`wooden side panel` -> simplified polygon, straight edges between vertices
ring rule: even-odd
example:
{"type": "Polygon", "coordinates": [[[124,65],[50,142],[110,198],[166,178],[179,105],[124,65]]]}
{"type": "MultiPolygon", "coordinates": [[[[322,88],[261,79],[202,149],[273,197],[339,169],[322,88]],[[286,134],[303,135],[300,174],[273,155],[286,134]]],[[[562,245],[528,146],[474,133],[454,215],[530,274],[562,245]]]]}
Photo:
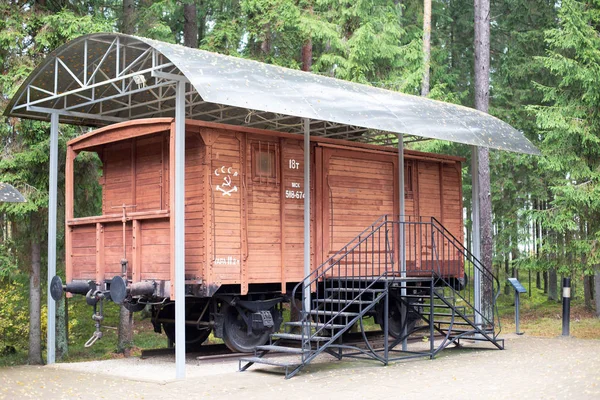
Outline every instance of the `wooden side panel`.
{"type": "MultiPolygon", "coordinates": [[[[285,224],[283,227],[284,249],[284,273],[286,282],[297,282],[302,280],[304,276],[303,271],[303,264],[304,260],[303,249],[304,221],[304,202],[303,195],[305,190],[303,173],[304,163],[304,152],[301,141],[296,140],[284,139],[281,151],[282,163],[284,167],[282,175],[283,195],[283,203],[285,219],[285,224]]],[[[311,229],[315,230],[315,224],[311,224],[311,229]]]]}
{"type": "Polygon", "coordinates": [[[104,281],[105,265],[105,254],[104,231],[104,227],[102,223],[97,223],[96,226],[96,282],[100,282],[104,281]]]}
{"type": "Polygon", "coordinates": [[[141,260],[141,280],[148,280],[153,279],[166,280],[170,280],[170,225],[167,219],[160,220],[144,221],[140,230],[140,237],[136,238],[140,247],[139,251],[141,260]]]}
{"type": "Polygon", "coordinates": [[[133,193],[131,189],[132,183],[132,160],[131,141],[127,141],[107,145],[104,151],[103,168],[103,214],[117,213],[122,211],[120,207],[124,204],[128,205],[132,205],[133,199],[133,193]]]}
{"type": "MultiPolygon", "coordinates": [[[[123,244],[123,225],[119,222],[104,224],[104,257],[105,261],[104,274],[105,279],[111,279],[116,275],[121,275],[121,261],[124,255],[123,244]]],[[[128,269],[128,278],[131,279],[132,270],[131,266],[132,256],[132,246],[133,238],[132,223],[128,222],[126,225],[125,241],[126,245],[127,258],[130,265],[128,269]]]]}
{"type": "Polygon", "coordinates": [[[141,244],[142,234],[141,236],[142,221],[134,220],[132,223],[133,234],[132,241],[132,252],[131,261],[130,265],[132,270],[132,282],[139,282],[141,274],[141,252],[142,248],[141,244]]]}
{"type": "Polygon", "coordinates": [[[212,194],[212,208],[214,225],[213,234],[213,247],[214,251],[213,270],[213,278],[216,283],[227,284],[240,284],[242,250],[240,241],[241,233],[241,192],[239,187],[241,183],[240,166],[240,143],[233,133],[227,132],[220,134],[212,146],[212,158],[210,163],[212,194]]]}
{"type": "Polygon", "coordinates": [[[267,283],[282,282],[281,262],[281,187],[276,178],[281,176],[280,165],[275,157],[273,168],[275,168],[277,177],[273,179],[253,179],[258,175],[255,163],[256,151],[272,151],[279,156],[279,141],[275,138],[258,137],[254,135],[249,135],[246,151],[247,168],[246,189],[248,204],[248,253],[247,266],[249,283],[267,283]]]}
{"type": "Polygon", "coordinates": [[[135,162],[134,166],[135,170],[135,207],[134,211],[160,210],[162,197],[161,189],[163,184],[162,145],[162,135],[155,135],[155,136],[139,138],[135,141],[135,162]]]}
{"type": "Polygon", "coordinates": [[[324,240],[327,244],[326,248],[329,253],[335,253],[363,230],[385,214],[394,214],[394,189],[397,185],[395,182],[394,163],[392,158],[378,155],[366,155],[356,152],[328,150],[325,157],[325,186],[328,193],[324,196],[327,222],[324,226],[324,240]]]}
{"type": "Polygon", "coordinates": [[[418,187],[419,209],[420,215],[426,217],[435,217],[439,219],[442,215],[441,202],[440,173],[439,163],[426,161],[419,161],[417,169],[418,179],[418,187]]]}
{"type": "MultiPolygon", "coordinates": [[[[443,219],[442,223],[454,236],[460,240],[463,238],[462,201],[462,185],[461,166],[459,162],[452,164],[441,164],[441,173],[440,182],[442,190],[442,203],[443,219]]],[[[462,270],[464,266],[463,259],[454,247],[448,246],[441,249],[444,261],[443,266],[444,270],[443,273],[451,275],[462,275],[462,270]]]]}
{"type": "Polygon", "coordinates": [[[462,229],[463,222],[462,215],[462,192],[461,188],[462,184],[461,179],[461,174],[460,163],[454,164],[442,164],[443,172],[442,186],[443,196],[443,221],[441,221],[446,228],[457,238],[462,238],[463,234],[462,229]]]}
{"type": "Polygon", "coordinates": [[[73,267],[71,280],[86,279],[94,279],[96,272],[96,224],[89,224],[91,225],[77,226],[72,227],[70,253],[66,256],[71,259],[73,267]]]}
{"type": "MultiPolygon", "coordinates": [[[[441,219],[442,215],[442,210],[441,197],[442,193],[440,185],[440,163],[432,161],[418,161],[417,165],[418,187],[419,213],[421,217],[425,218],[425,222],[429,217],[435,217],[443,223],[441,219]]],[[[428,228],[417,233],[421,242],[419,246],[420,252],[420,262],[415,266],[416,270],[430,270],[434,267],[432,263],[435,257],[431,237],[431,232],[428,228]]]]}
{"type": "Polygon", "coordinates": [[[185,270],[186,279],[200,279],[203,275],[203,266],[205,253],[204,230],[205,209],[204,192],[204,171],[206,167],[204,164],[205,157],[203,144],[198,133],[188,131],[186,134],[186,151],[185,200],[186,207],[185,214],[185,222],[186,272],[185,270]]]}
{"type": "Polygon", "coordinates": [[[73,258],[72,260],[73,250],[72,246],[73,238],[72,230],[67,221],[73,218],[74,208],[73,210],[74,190],[73,164],[77,154],[73,151],[72,146],[68,145],[67,149],[65,167],[65,254],[65,265],[66,283],[70,282],[73,278],[73,258]]]}

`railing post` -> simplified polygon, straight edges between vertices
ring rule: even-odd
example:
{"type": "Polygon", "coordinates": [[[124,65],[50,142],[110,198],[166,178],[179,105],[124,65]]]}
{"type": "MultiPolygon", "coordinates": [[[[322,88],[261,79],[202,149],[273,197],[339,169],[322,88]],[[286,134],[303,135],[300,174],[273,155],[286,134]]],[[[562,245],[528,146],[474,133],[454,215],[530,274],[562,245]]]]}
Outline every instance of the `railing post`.
{"type": "Polygon", "coordinates": [[[57,188],[58,166],[58,144],[59,122],[59,114],[53,112],[50,117],[51,121],[50,154],[49,177],[49,195],[48,218],[48,271],[47,322],[47,364],[55,364],[55,355],[56,341],[55,337],[56,331],[56,303],[50,294],[51,286],[50,282],[56,274],[56,238],[57,204],[57,188]]]}
{"type": "MultiPolygon", "coordinates": [[[[405,201],[404,178],[404,148],[403,135],[398,133],[398,162],[399,210],[399,251],[401,279],[401,295],[404,300],[407,293],[406,281],[407,273],[406,267],[405,240],[405,201]]],[[[401,307],[401,312],[405,323],[403,323],[404,328],[402,334],[404,338],[402,342],[402,351],[407,351],[407,326],[406,322],[408,318],[408,310],[403,300],[401,307]]]]}
{"type": "MultiPolygon", "coordinates": [[[[305,280],[303,293],[302,295],[305,311],[302,315],[308,319],[308,313],[311,309],[311,295],[310,278],[311,270],[310,237],[310,179],[310,158],[311,153],[310,142],[310,119],[304,117],[303,121],[304,129],[304,213],[304,272],[305,280]]],[[[308,324],[307,329],[307,336],[310,337],[310,328],[308,324]]],[[[318,282],[315,283],[318,287],[318,282]]]]}
{"type": "MultiPolygon", "coordinates": [[[[479,192],[479,178],[478,174],[479,168],[478,148],[476,146],[472,146],[472,161],[471,165],[472,177],[472,253],[475,259],[479,260],[481,257],[481,244],[480,221],[479,192]]],[[[474,306],[475,312],[474,314],[475,322],[478,326],[482,324],[481,311],[481,273],[473,261],[473,268],[474,274],[473,278],[474,294],[474,306]]]]}
{"type": "Polygon", "coordinates": [[[384,311],[384,355],[385,365],[389,364],[388,363],[389,357],[389,284],[386,279],[385,284],[385,288],[384,311]]]}
{"type": "Polygon", "coordinates": [[[430,298],[429,316],[430,330],[430,338],[429,336],[430,344],[430,359],[433,359],[434,349],[434,306],[433,308],[434,300],[434,283],[433,278],[430,282],[430,292],[429,290],[430,298]]]}

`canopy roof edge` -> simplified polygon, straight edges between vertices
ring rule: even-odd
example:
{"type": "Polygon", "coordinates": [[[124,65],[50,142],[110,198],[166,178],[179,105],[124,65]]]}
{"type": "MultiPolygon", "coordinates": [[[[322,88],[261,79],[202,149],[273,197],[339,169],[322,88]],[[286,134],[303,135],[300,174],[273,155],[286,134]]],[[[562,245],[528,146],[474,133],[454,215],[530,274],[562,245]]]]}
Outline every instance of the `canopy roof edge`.
{"type": "Polygon", "coordinates": [[[404,134],[430,139],[437,139],[528,154],[539,154],[538,149],[520,132],[508,124],[488,114],[466,107],[300,71],[143,38],[115,33],[99,33],[82,36],[62,46],[53,52],[30,74],[6,108],[4,115],[48,121],[50,113],[59,113],[63,123],[91,126],[101,126],[133,119],[174,116],[176,82],[186,80],[186,118],[253,127],[291,133],[302,133],[302,117],[311,119],[311,134],[323,137],[392,145],[397,134],[404,134]]]}

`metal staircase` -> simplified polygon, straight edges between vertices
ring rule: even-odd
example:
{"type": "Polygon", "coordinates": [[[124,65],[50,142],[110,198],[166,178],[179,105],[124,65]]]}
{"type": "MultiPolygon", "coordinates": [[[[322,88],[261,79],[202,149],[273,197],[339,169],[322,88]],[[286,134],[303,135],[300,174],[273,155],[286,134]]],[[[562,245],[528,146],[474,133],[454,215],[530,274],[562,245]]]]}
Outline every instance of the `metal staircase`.
{"type": "Polygon", "coordinates": [[[386,364],[399,359],[422,357],[432,358],[444,348],[463,339],[489,341],[502,350],[503,342],[498,336],[500,327],[495,305],[499,290],[499,282],[460,242],[434,218],[402,221],[384,216],[357,236],[297,285],[292,292],[293,298],[302,298],[301,320],[284,323],[284,332],[271,334],[269,345],[257,346],[254,357],[240,358],[240,371],[244,371],[255,363],[284,367],[286,378],[292,377],[322,353],[327,353],[339,359],[344,357],[371,358],[386,364]],[[384,343],[372,344],[366,333],[363,321],[365,317],[372,317],[381,325],[384,343]],[[424,330],[428,345],[409,352],[406,345],[408,336],[424,330]],[[355,325],[359,326],[364,342],[360,344],[343,342],[346,335],[355,325]],[[481,290],[475,290],[465,274],[478,274],[482,281],[481,290]],[[478,296],[492,300],[477,308],[478,296]],[[269,353],[282,353],[290,357],[264,357],[269,353]],[[402,350],[395,349],[402,343],[402,350]],[[406,262],[400,262],[402,254],[406,262]],[[399,246],[403,239],[404,246],[399,246]]]}

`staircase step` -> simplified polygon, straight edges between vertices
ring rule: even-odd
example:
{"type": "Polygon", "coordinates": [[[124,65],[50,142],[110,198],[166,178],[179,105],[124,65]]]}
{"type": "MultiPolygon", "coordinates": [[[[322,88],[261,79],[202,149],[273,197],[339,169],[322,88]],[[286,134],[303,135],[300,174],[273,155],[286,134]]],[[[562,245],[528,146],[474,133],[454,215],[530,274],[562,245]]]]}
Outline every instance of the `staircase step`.
{"type": "MultiPolygon", "coordinates": [[[[308,338],[304,335],[300,334],[282,333],[275,333],[271,335],[271,338],[276,339],[297,340],[307,339],[308,338]]],[[[319,336],[314,336],[310,337],[311,342],[312,341],[328,341],[332,338],[329,337],[319,336]]]]}
{"type": "MultiPolygon", "coordinates": [[[[429,299],[430,297],[430,295],[428,294],[406,294],[408,295],[400,296],[401,297],[411,298],[424,299],[429,299]]],[[[435,300],[435,295],[434,298],[435,300]]]]}
{"type": "Polygon", "coordinates": [[[314,300],[318,303],[340,304],[348,304],[350,303],[358,305],[363,304],[371,304],[372,302],[373,301],[369,301],[350,299],[316,299],[314,300]]]}
{"type": "Polygon", "coordinates": [[[257,352],[258,351],[264,351],[275,352],[295,354],[302,354],[310,351],[311,350],[299,348],[283,346],[273,345],[261,345],[256,347],[257,352]]]}
{"type": "MultiPolygon", "coordinates": [[[[447,321],[442,321],[434,320],[435,325],[436,324],[440,324],[447,325],[449,324],[467,326],[472,326],[471,323],[462,321],[453,321],[455,322],[447,321]]],[[[458,318],[460,318],[459,316],[458,318]]]]}
{"type": "Polygon", "coordinates": [[[341,329],[346,327],[346,325],[338,324],[333,324],[328,322],[326,323],[311,323],[307,324],[300,321],[296,321],[294,322],[287,322],[284,324],[285,326],[300,327],[308,327],[312,329],[341,329]]]}
{"type": "Polygon", "coordinates": [[[384,289],[373,289],[355,288],[351,288],[338,287],[334,288],[326,288],[325,291],[330,293],[335,292],[343,292],[341,293],[350,292],[354,292],[375,293],[379,293],[384,292],[384,289]]]}
{"type": "Polygon", "coordinates": [[[431,305],[424,303],[423,304],[419,304],[420,306],[430,308],[428,307],[439,308],[446,308],[451,309],[449,308],[460,309],[464,309],[467,307],[465,306],[452,306],[445,304],[435,304],[431,305]]]}
{"type": "Polygon", "coordinates": [[[358,313],[348,312],[327,311],[323,310],[311,310],[310,313],[311,315],[320,316],[327,316],[348,317],[355,317],[359,315],[358,313]]]}
{"type": "Polygon", "coordinates": [[[295,361],[288,361],[274,360],[269,358],[251,357],[246,358],[241,358],[239,363],[253,363],[269,365],[275,366],[286,367],[294,367],[302,364],[301,362],[295,361]]]}
{"type": "MultiPolygon", "coordinates": [[[[433,314],[434,316],[447,317],[452,317],[453,315],[456,317],[461,318],[461,316],[455,313],[444,313],[434,312],[433,314]]],[[[467,318],[474,318],[474,315],[472,314],[468,314],[466,315],[462,314],[467,318]]],[[[430,313],[424,312],[423,315],[427,315],[430,313]]]]}
{"type": "MultiPolygon", "coordinates": [[[[471,332],[474,334],[480,333],[474,328],[472,329],[456,329],[454,328],[450,330],[450,332],[455,333],[466,333],[471,332]]],[[[490,328],[491,329],[482,329],[481,331],[487,334],[493,333],[495,331],[494,330],[490,328]]]]}

